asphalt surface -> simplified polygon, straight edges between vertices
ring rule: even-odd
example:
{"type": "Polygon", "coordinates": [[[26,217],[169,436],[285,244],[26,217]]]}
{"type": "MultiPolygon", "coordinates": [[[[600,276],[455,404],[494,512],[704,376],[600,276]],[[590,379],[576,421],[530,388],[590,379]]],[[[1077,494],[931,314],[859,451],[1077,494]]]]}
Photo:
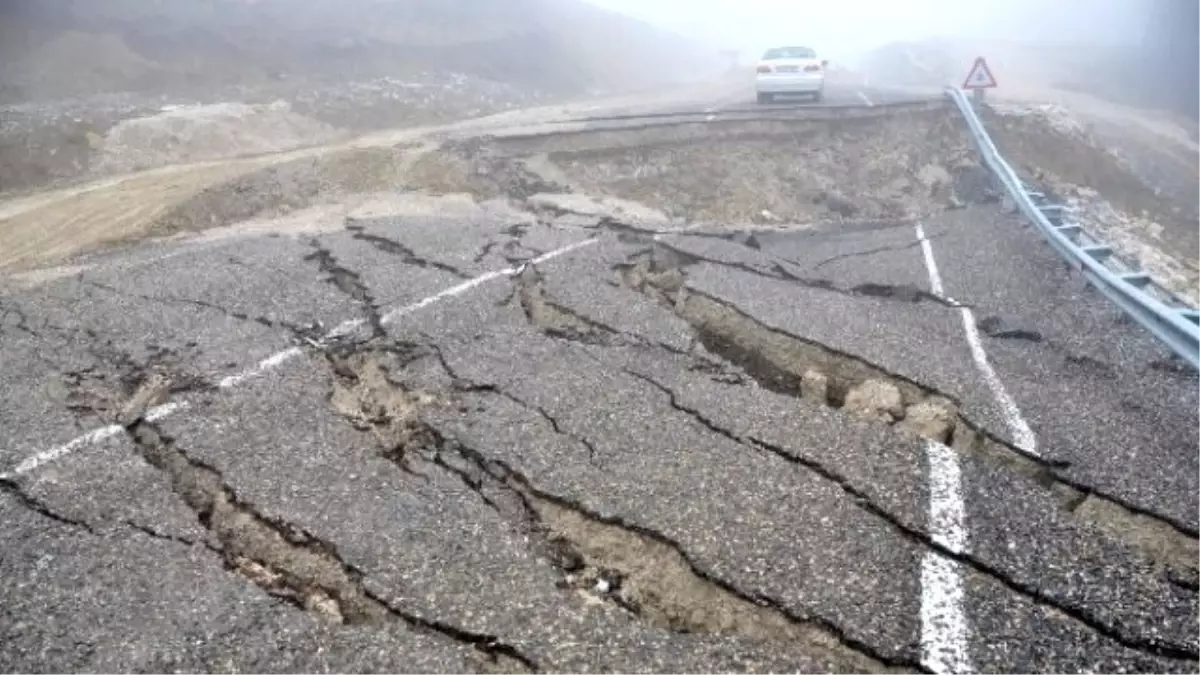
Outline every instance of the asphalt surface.
{"type": "MultiPolygon", "coordinates": [[[[0,533],[0,669],[7,671],[759,671],[1197,672],[1197,379],[1071,273],[1033,231],[995,204],[975,204],[922,220],[787,231],[653,231],[571,214],[379,217],[316,236],[259,236],[196,244],[185,239],[94,256],[85,271],[43,283],[0,287],[0,533]],[[852,414],[849,393],[868,379],[896,388],[912,421],[918,402],[945,401],[955,414],[945,446],[880,418],[852,414]],[[811,370],[827,377],[829,395],[810,396],[811,370]]],[[[693,103],[647,104],[644,111],[720,114],[754,105],[732,90],[693,103]]],[[[821,105],[889,103],[882,92],[839,87],[821,105]]]]}

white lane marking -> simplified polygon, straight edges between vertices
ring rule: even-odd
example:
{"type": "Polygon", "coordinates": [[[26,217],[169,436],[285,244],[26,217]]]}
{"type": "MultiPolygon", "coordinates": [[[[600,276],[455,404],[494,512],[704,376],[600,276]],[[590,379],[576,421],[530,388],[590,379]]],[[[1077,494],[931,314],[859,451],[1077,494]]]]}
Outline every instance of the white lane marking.
{"type": "Polygon", "coordinates": [[[65,444],[39,452],[27,458],[20,463],[10,472],[0,475],[0,479],[10,479],[30,472],[47,463],[52,462],[80,448],[102,442],[121,433],[124,429],[118,425],[110,425],[95,429],[65,444]]]}
{"type": "MultiPolygon", "coordinates": [[[[965,591],[959,563],[935,551],[928,551],[922,559],[920,616],[921,626],[921,663],[934,673],[973,673],[969,653],[969,628],[965,610],[965,591]]],[[[968,545],[965,510],[961,492],[961,479],[956,450],[928,440],[925,444],[929,482],[929,512],[928,529],[932,539],[954,553],[965,553],[968,545]]]]}
{"type": "MultiPolygon", "coordinates": [[[[599,240],[593,238],[574,243],[544,254],[521,265],[486,273],[439,292],[415,303],[397,308],[382,317],[381,322],[386,324],[447,298],[459,295],[497,278],[519,274],[526,266],[546,262],[569,252],[594,244],[599,240]]],[[[100,443],[121,433],[124,429],[118,425],[110,425],[95,429],[64,444],[41,451],[25,459],[10,471],[0,475],[0,479],[11,479],[31,472],[46,464],[57,460],[84,447],[100,443]]],[[[290,347],[266,358],[249,368],[224,378],[218,382],[219,389],[229,389],[278,367],[304,353],[300,347],[290,347]]],[[[186,401],[165,403],[147,411],[146,420],[155,421],[189,408],[186,401]]],[[[324,341],[347,334],[366,322],[361,319],[343,322],[325,335],[324,341]]]]}
{"type": "Polygon", "coordinates": [[[922,224],[919,221],[916,225],[916,234],[920,244],[924,257],[925,264],[930,278],[931,288],[931,292],[938,296],[944,296],[944,289],[936,261],[934,257],[931,244],[924,232],[922,224]]]}
{"type": "Polygon", "coordinates": [[[862,91],[858,91],[857,94],[860,99],[869,107],[873,107],[874,105],[870,98],[862,91]]]}
{"type": "MultiPolygon", "coordinates": [[[[990,363],[982,342],[973,313],[969,307],[960,307],[965,334],[971,354],[977,368],[1000,408],[1015,444],[1031,455],[1039,456],[1036,437],[1016,402],[1009,393],[990,363]]],[[[933,253],[931,243],[925,234],[921,223],[916,224],[916,233],[922,249],[931,284],[931,292],[945,298],[942,282],[933,253]]]]}
{"type": "Polygon", "coordinates": [[[965,553],[968,545],[965,509],[960,487],[961,475],[956,451],[940,443],[927,441],[925,450],[929,467],[929,529],[931,537],[935,542],[956,553],[965,553]]]}
{"type": "MultiPolygon", "coordinates": [[[[969,627],[966,615],[964,582],[959,563],[933,550],[923,555],[921,575],[921,663],[934,673],[961,673],[973,671],[969,653],[969,627]]],[[[968,543],[965,507],[961,491],[961,476],[956,451],[939,443],[927,442],[925,448],[929,472],[929,534],[934,541],[954,553],[966,553],[968,543]]],[[[1016,443],[1031,453],[1036,454],[1036,439],[1020,411],[990,364],[978,332],[972,310],[968,307],[959,307],[968,344],[976,366],[1000,407],[1016,443]]],[[[929,277],[931,293],[945,298],[945,289],[930,242],[920,222],[915,229],[929,277]]]]}

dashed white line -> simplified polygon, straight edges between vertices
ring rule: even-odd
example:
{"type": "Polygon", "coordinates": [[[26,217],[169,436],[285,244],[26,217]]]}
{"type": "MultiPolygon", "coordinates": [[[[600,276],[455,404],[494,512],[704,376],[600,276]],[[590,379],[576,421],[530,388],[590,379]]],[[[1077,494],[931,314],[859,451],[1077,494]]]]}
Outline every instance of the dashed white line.
{"type": "MultiPolygon", "coordinates": [[[[921,631],[921,663],[933,673],[973,673],[969,653],[969,628],[965,610],[965,591],[959,563],[935,551],[928,551],[922,560],[920,613],[921,631]]],[[[925,442],[929,481],[929,534],[934,541],[955,553],[965,553],[968,545],[964,503],[962,498],[960,473],[956,451],[936,442],[925,442]]]]}
{"type": "MultiPolygon", "coordinates": [[[[1031,455],[1038,456],[1036,437],[1017,404],[1008,391],[991,365],[983,346],[973,313],[969,307],[959,307],[968,345],[977,368],[1000,408],[1015,444],[1031,455]]],[[[916,224],[916,233],[923,253],[926,266],[929,274],[932,294],[944,297],[944,290],[930,241],[926,236],[921,223],[916,224]]]]}
{"type": "MultiPolygon", "coordinates": [[[[934,673],[955,673],[972,672],[969,648],[969,626],[965,610],[965,592],[962,571],[958,562],[931,550],[923,557],[921,573],[921,646],[922,664],[934,673]]],[[[939,443],[927,442],[925,449],[929,479],[929,534],[934,541],[953,553],[965,553],[969,544],[958,457],[955,451],[939,443]]],[[[989,362],[970,307],[959,306],[966,337],[974,363],[1000,408],[1015,442],[1029,453],[1036,454],[1036,437],[989,362]]],[[[931,292],[940,297],[947,297],[933,250],[921,224],[917,223],[916,232],[929,278],[931,292]]]]}
{"type": "MultiPolygon", "coordinates": [[[[415,303],[397,308],[383,316],[380,322],[388,324],[401,317],[420,310],[444,299],[462,294],[497,278],[513,276],[519,273],[528,265],[540,264],[570,252],[596,243],[597,239],[586,239],[546,253],[521,265],[486,273],[439,292],[415,303]]],[[[118,425],[109,425],[95,429],[64,444],[41,451],[25,459],[10,471],[0,475],[0,479],[10,479],[26,474],[87,446],[98,444],[120,434],[124,429],[118,425]]],[[[229,389],[274,369],[304,353],[300,347],[290,347],[266,358],[251,367],[218,381],[219,389],[229,389]]],[[[147,411],[146,420],[155,421],[189,408],[186,401],[165,403],[147,411]]],[[[366,322],[360,319],[341,322],[322,339],[327,340],[348,334],[366,322]]]]}
{"type": "Polygon", "coordinates": [[[863,101],[865,105],[873,108],[874,104],[868,96],[862,91],[858,91],[857,94],[859,98],[863,101]]]}

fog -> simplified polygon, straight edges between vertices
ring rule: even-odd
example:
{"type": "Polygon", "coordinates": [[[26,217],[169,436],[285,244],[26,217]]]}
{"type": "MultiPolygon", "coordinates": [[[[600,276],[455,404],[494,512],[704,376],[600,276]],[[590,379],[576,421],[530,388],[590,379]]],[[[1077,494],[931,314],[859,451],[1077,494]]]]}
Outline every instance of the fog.
{"type": "Polygon", "coordinates": [[[618,11],[705,41],[753,53],[773,44],[799,43],[811,46],[832,58],[854,58],[871,48],[897,41],[910,41],[936,37],[950,37],[988,41],[1025,41],[1047,43],[1133,44],[1139,42],[1153,4],[1180,0],[911,0],[904,2],[880,0],[588,0],[594,4],[618,11]]]}

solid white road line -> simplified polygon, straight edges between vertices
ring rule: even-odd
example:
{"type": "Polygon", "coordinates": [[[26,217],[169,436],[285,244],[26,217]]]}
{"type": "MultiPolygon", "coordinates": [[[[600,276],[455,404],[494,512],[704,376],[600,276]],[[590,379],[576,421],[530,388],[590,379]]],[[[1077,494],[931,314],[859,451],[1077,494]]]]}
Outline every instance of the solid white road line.
{"type": "Polygon", "coordinates": [[[874,105],[870,98],[862,91],[858,91],[857,94],[860,99],[869,107],[873,107],[874,105]]]}
{"type": "MultiPolygon", "coordinates": [[[[462,294],[495,279],[516,275],[529,265],[543,263],[567,253],[596,243],[597,239],[587,239],[546,253],[521,265],[487,273],[446,289],[412,304],[396,308],[382,317],[381,323],[388,324],[401,317],[420,310],[444,299],[462,294]]],[[[0,479],[11,479],[31,472],[46,464],[57,460],[84,447],[100,443],[121,433],[124,429],[118,425],[109,425],[95,429],[64,444],[41,451],[25,459],[10,471],[0,475],[0,479]]],[[[219,389],[229,389],[274,369],[305,353],[300,347],[292,347],[271,355],[249,368],[224,378],[218,382],[219,389]]],[[[186,401],[166,403],[151,409],[146,414],[146,420],[155,421],[189,408],[186,401]]],[[[365,323],[361,318],[341,323],[327,334],[322,341],[346,335],[365,323]]]]}
{"type": "MultiPolygon", "coordinates": [[[[1015,444],[1031,455],[1038,456],[1036,437],[1017,405],[990,364],[979,333],[973,313],[969,307],[961,307],[960,311],[968,345],[977,369],[980,373],[998,405],[1009,429],[1015,444]]],[[[917,222],[916,231],[929,275],[932,293],[945,298],[944,290],[930,241],[926,236],[921,224],[917,222]]]]}
{"type": "MultiPolygon", "coordinates": [[[[973,671],[969,655],[969,628],[965,610],[965,592],[959,563],[935,551],[928,551],[922,559],[920,612],[921,630],[921,663],[934,673],[965,673],[973,671]]],[[[965,554],[968,544],[964,503],[962,498],[960,473],[957,452],[939,443],[927,441],[925,445],[929,482],[929,510],[928,529],[932,539],[952,552],[965,554]]]]}

